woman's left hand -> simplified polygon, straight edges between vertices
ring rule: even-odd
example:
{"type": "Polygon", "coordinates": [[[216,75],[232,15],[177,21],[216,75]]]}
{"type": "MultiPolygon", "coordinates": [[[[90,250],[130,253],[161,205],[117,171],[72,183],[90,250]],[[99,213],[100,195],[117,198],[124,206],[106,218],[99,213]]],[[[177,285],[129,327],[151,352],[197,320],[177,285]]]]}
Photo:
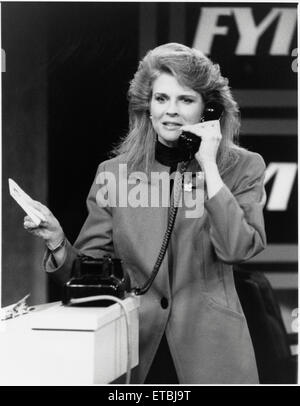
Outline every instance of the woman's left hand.
{"type": "Polygon", "coordinates": [[[201,137],[201,143],[199,149],[195,155],[195,157],[203,169],[206,163],[216,163],[217,154],[218,150],[222,137],[219,120],[213,120],[192,125],[188,125],[181,127],[181,130],[190,132],[200,137],[201,137]]]}

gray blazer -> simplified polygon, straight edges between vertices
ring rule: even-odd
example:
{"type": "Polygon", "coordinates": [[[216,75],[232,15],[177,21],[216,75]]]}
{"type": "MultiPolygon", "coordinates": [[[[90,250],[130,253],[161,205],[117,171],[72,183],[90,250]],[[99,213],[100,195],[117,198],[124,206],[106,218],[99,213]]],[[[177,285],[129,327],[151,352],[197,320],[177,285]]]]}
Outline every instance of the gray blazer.
{"type": "MultiPolygon", "coordinates": [[[[168,252],[151,289],[141,298],[140,317],[140,361],[132,375],[132,383],[143,383],[150,367],[162,336],[165,331],[180,384],[258,384],[258,376],[253,348],[247,325],[235,288],[232,270],[232,264],[248,260],[266,247],[263,214],[265,195],[263,184],[265,165],[260,155],[237,148],[235,152],[236,157],[232,164],[222,175],[225,184],[215,196],[204,201],[204,211],[199,218],[187,218],[184,205],[179,208],[168,252]],[[169,306],[163,309],[160,302],[163,297],[168,299],[169,306]]],[[[99,207],[99,193],[106,197],[119,196],[120,190],[113,190],[108,183],[105,191],[98,174],[114,173],[118,185],[125,174],[120,171],[121,156],[101,163],[87,199],[88,216],[73,247],[67,241],[67,253],[63,265],[56,269],[48,253],[45,258],[45,268],[63,283],[69,279],[71,267],[78,250],[87,255],[100,257],[107,253],[122,259],[126,270],[130,276],[133,286],[142,286],[149,276],[160,249],[168,218],[168,207],[99,207]]],[[[145,191],[157,193],[161,190],[161,182],[145,182],[142,177],[140,185],[145,191]]],[[[155,162],[152,171],[168,171],[167,167],[155,162]]],[[[200,170],[196,161],[192,161],[189,170],[200,170]]]]}

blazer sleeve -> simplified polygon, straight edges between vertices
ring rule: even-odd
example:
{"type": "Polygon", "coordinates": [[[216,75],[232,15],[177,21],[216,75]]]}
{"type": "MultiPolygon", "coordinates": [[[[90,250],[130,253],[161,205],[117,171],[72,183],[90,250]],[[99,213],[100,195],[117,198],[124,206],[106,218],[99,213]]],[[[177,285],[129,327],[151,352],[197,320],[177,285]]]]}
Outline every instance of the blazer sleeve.
{"type": "Polygon", "coordinates": [[[265,163],[260,155],[251,153],[242,164],[237,166],[234,173],[237,178],[231,191],[225,184],[216,195],[206,201],[205,205],[209,217],[210,229],[210,238],[219,259],[226,263],[232,264],[246,261],[260,252],[266,247],[266,239],[263,214],[263,209],[266,199],[264,185],[265,163]]]}
{"type": "Polygon", "coordinates": [[[64,283],[70,278],[73,265],[78,254],[81,253],[96,258],[100,258],[107,254],[114,256],[113,240],[112,233],[112,210],[109,204],[100,204],[107,200],[108,191],[106,187],[105,176],[105,162],[99,165],[94,181],[88,195],[86,203],[87,203],[88,215],[86,220],[73,246],[67,239],[66,246],[66,255],[61,265],[57,267],[49,250],[45,254],[43,263],[45,270],[51,274],[59,283],[64,283]]]}

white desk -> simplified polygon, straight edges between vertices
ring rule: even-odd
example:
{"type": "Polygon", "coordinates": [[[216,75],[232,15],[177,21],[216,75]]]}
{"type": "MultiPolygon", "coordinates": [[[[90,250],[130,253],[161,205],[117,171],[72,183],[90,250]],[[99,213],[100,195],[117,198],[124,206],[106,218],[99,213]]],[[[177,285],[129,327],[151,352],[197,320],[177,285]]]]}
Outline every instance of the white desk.
{"type": "MultiPolygon", "coordinates": [[[[110,383],[126,372],[127,362],[127,342],[125,318],[124,313],[119,304],[114,304],[108,307],[98,308],[66,307],[58,303],[39,306],[31,313],[8,320],[0,322],[0,385],[85,385],[110,383]]],[[[139,298],[129,298],[123,301],[130,316],[132,351],[131,367],[138,365],[138,316],[139,298]]]]}

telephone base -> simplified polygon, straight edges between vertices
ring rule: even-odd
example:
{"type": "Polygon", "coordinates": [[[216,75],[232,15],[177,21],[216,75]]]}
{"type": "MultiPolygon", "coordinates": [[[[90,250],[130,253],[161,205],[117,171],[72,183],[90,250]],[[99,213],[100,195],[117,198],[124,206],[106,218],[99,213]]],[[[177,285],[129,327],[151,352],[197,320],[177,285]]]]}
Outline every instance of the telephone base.
{"type": "MultiPolygon", "coordinates": [[[[65,305],[72,305],[72,299],[77,299],[94,296],[100,296],[107,295],[116,297],[120,299],[125,299],[125,289],[118,284],[104,284],[102,280],[97,281],[93,281],[93,284],[92,284],[82,280],[84,278],[72,278],[64,287],[63,292],[62,303],[65,305]]],[[[113,302],[109,300],[97,300],[81,303],[76,303],[75,306],[86,307],[106,307],[112,304],[113,302]]]]}

